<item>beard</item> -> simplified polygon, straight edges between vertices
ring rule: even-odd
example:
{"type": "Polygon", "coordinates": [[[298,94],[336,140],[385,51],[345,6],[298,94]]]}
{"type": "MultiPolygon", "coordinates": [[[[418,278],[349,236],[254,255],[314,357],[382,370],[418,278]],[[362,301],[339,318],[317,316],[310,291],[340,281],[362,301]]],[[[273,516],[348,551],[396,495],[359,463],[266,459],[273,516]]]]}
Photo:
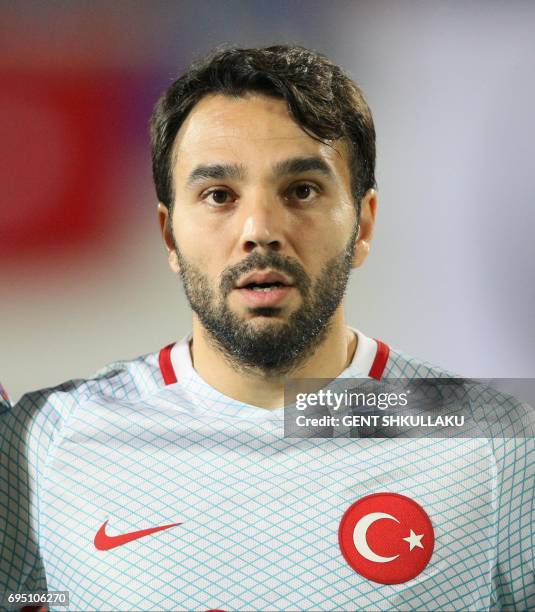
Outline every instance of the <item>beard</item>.
{"type": "Polygon", "coordinates": [[[254,251],[239,264],[226,268],[221,274],[218,294],[211,287],[208,277],[196,266],[186,260],[175,244],[183,287],[191,308],[197,315],[206,332],[207,341],[219,352],[232,367],[244,372],[262,372],[264,376],[275,378],[286,375],[312,356],[329,332],[331,320],[345,293],[349,277],[358,227],[355,222],[349,241],[340,253],[326,262],[320,275],[314,283],[301,265],[294,259],[272,251],[264,252],[254,251]],[[227,298],[242,275],[254,270],[262,270],[267,268],[287,274],[292,277],[294,286],[301,293],[302,303],[289,317],[287,321],[278,320],[281,307],[249,307],[249,313],[266,318],[272,318],[272,322],[256,326],[253,320],[242,319],[229,308],[227,298]]]}

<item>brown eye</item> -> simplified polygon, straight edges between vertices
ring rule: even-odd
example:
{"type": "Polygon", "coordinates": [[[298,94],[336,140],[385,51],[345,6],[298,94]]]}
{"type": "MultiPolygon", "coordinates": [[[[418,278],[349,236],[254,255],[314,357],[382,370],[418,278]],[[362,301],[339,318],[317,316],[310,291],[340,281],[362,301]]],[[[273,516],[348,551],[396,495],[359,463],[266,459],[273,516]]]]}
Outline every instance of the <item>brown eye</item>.
{"type": "Polygon", "coordinates": [[[289,195],[292,200],[303,203],[311,203],[315,201],[316,197],[320,195],[320,189],[313,184],[309,183],[299,183],[292,186],[289,192],[289,195]]]}
{"type": "Polygon", "coordinates": [[[210,193],[210,195],[214,203],[219,204],[223,204],[227,202],[228,201],[228,197],[229,195],[227,191],[221,190],[215,190],[210,193]]]}
{"type": "Polygon", "coordinates": [[[209,206],[213,208],[221,207],[222,208],[236,200],[236,196],[233,192],[226,188],[214,188],[209,190],[208,190],[202,194],[201,199],[203,201],[209,206]]]}
{"type": "Polygon", "coordinates": [[[304,184],[300,185],[298,185],[295,189],[295,195],[296,195],[298,199],[307,199],[311,194],[311,190],[312,192],[310,185],[304,184]]]}

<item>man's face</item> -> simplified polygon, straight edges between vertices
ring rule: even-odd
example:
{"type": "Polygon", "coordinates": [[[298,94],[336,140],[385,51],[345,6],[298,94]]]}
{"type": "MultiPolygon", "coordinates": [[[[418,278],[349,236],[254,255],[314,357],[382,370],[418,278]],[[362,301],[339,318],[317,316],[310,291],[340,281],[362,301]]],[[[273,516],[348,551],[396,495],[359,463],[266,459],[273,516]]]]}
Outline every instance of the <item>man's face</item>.
{"type": "Polygon", "coordinates": [[[170,224],[166,225],[166,210],[160,205],[160,219],[168,247],[171,267],[181,275],[188,300],[207,334],[207,339],[237,367],[261,369],[266,375],[280,375],[289,372],[305,359],[324,338],[333,315],[340,306],[352,265],[357,265],[354,248],[357,232],[355,204],[351,195],[350,176],[345,148],[339,141],[328,146],[307,135],[293,120],[284,101],[259,95],[238,98],[211,94],[203,98],[193,109],[177,134],[173,154],[174,205],[170,224]]]}

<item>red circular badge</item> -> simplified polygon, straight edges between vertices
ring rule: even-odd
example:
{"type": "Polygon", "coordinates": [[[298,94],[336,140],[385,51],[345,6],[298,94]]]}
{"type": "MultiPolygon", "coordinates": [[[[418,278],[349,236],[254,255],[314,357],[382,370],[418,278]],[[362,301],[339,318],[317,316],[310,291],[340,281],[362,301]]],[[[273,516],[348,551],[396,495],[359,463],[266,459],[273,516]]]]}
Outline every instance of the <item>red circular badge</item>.
{"type": "Polygon", "coordinates": [[[348,508],[341,521],[339,529],[339,544],[343,555],[349,565],[359,574],[372,581],[384,584],[399,584],[412,579],[422,572],[427,565],[432,555],[434,546],[434,531],[428,515],[419,504],[404,495],[393,493],[377,493],[363,497],[348,508]]]}

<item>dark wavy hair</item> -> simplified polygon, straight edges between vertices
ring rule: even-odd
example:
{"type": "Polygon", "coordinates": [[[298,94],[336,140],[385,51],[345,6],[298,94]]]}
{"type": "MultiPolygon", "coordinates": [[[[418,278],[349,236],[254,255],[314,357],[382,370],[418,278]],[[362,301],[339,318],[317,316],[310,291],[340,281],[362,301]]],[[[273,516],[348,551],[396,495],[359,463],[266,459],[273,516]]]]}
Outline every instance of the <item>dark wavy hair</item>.
{"type": "Polygon", "coordinates": [[[153,177],[159,201],[172,210],[173,202],[172,169],[172,149],[177,132],[193,107],[206,95],[216,93],[232,96],[243,96],[249,93],[258,93],[285,100],[294,119],[308,135],[320,141],[343,139],[348,144],[352,192],[359,216],[361,198],[369,188],[375,187],[375,131],[371,112],[359,87],[336,65],[320,54],[299,46],[278,45],[264,48],[219,48],[193,65],[164,92],[155,106],[150,123],[153,177]]]}

